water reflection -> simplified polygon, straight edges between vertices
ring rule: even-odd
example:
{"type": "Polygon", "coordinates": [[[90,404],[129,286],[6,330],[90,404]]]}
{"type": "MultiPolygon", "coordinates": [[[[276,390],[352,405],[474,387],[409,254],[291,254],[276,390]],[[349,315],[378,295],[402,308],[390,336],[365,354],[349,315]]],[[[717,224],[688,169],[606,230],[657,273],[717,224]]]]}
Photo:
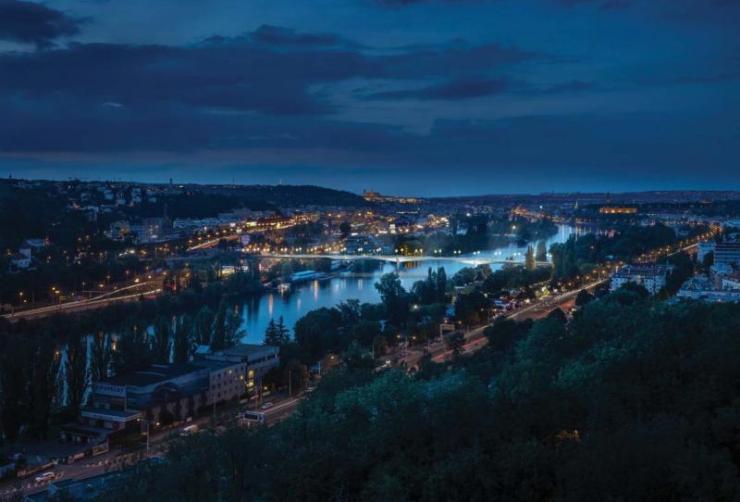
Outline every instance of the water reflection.
{"type": "MultiPolygon", "coordinates": [[[[449,278],[463,268],[471,265],[459,261],[444,259],[426,261],[379,264],[377,270],[364,274],[360,277],[338,277],[324,281],[315,281],[297,286],[288,294],[271,293],[246,301],[243,311],[243,328],[247,334],[244,340],[248,343],[262,343],[265,330],[271,318],[277,319],[282,316],[286,325],[292,329],[297,320],[311,310],[326,307],[332,307],[343,301],[356,298],[361,302],[375,303],[381,301],[374,285],[383,273],[397,272],[404,287],[408,290],[412,287],[413,283],[426,277],[428,268],[444,267],[449,278]]],[[[462,258],[478,259],[493,258],[501,260],[514,255],[520,262],[527,247],[513,243],[506,246],[483,251],[476,255],[463,256],[462,258]]],[[[573,227],[561,225],[557,234],[548,239],[548,248],[553,243],[566,241],[572,234],[579,235],[580,231],[573,227]]],[[[491,268],[495,270],[501,268],[503,264],[492,264],[491,268]]]]}

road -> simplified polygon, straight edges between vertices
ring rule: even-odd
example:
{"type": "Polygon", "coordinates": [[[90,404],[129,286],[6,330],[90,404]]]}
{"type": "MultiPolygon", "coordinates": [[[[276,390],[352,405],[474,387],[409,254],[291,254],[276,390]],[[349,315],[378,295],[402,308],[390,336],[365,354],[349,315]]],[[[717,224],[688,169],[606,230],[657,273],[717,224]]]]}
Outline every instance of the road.
{"type": "MultiPolygon", "coordinates": [[[[567,307],[570,303],[574,303],[574,299],[582,289],[592,290],[610,279],[599,279],[588,284],[555,296],[544,298],[532,304],[504,314],[505,318],[521,321],[527,319],[539,319],[544,317],[557,307],[567,307]]],[[[426,353],[430,354],[434,362],[444,362],[452,359],[453,353],[444,340],[439,340],[423,348],[404,349],[398,356],[389,358],[397,365],[402,365],[409,369],[418,368],[419,363],[426,353]]],[[[461,351],[462,355],[472,353],[487,345],[488,341],[484,334],[485,329],[493,324],[489,323],[470,330],[464,333],[465,340],[461,351]]]]}
{"type": "Polygon", "coordinates": [[[24,319],[33,319],[40,318],[56,314],[80,312],[86,310],[104,307],[118,303],[123,303],[138,300],[141,296],[148,297],[160,294],[162,290],[159,286],[161,281],[152,280],[139,283],[112,291],[103,294],[92,298],[59,303],[59,304],[33,308],[15,312],[10,314],[5,314],[0,317],[13,321],[24,319]],[[132,289],[143,289],[135,293],[113,296],[132,289]]]}
{"type": "MultiPolygon", "coordinates": [[[[211,421],[211,416],[202,416],[195,420],[172,429],[156,432],[150,438],[150,446],[148,456],[144,449],[131,452],[124,452],[120,450],[114,449],[107,453],[71,464],[60,464],[43,472],[53,471],[57,476],[57,480],[82,480],[90,478],[109,472],[117,471],[127,466],[132,465],[148,457],[162,456],[166,451],[168,442],[174,438],[179,438],[181,433],[186,426],[197,424],[204,430],[211,421]]],[[[268,401],[274,404],[269,408],[261,411],[265,416],[265,426],[273,426],[285,420],[292,414],[303,399],[305,394],[293,397],[277,397],[268,401]]],[[[21,493],[28,495],[42,492],[48,489],[49,482],[34,482],[37,474],[25,479],[6,483],[0,489],[0,501],[8,499],[14,494],[21,493]]],[[[217,422],[235,416],[238,410],[228,408],[222,410],[217,416],[217,422]]]]}

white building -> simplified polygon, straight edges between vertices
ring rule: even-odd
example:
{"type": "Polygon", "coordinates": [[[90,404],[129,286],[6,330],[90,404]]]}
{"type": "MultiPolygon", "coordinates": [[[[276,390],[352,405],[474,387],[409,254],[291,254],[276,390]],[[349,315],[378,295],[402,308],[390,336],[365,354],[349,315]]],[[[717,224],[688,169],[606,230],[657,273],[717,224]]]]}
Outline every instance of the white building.
{"type": "Polygon", "coordinates": [[[672,267],[663,265],[650,264],[652,265],[629,265],[621,269],[612,275],[611,279],[610,288],[613,291],[628,283],[634,283],[642,286],[651,294],[656,294],[665,286],[667,277],[672,267]]]}
{"type": "Polygon", "coordinates": [[[708,278],[704,276],[696,276],[687,280],[676,294],[677,298],[719,302],[736,302],[740,301],[740,282],[733,282],[723,283],[723,288],[716,288],[712,281],[708,278]]]}

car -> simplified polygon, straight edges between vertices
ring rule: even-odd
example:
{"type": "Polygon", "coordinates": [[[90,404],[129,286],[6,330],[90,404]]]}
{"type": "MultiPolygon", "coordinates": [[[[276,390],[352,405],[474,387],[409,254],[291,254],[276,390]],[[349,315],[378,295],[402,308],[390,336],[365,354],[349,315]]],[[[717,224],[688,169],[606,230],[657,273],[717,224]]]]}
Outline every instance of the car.
{"type": "Polygon", "coordinates": [[[196,433],[200,430],[197,424],[192,424],[183,428],[179,435],[182,437],[186,437],[196,433]]]}
{"type": "Polygon", "coordinates": [[[35,482],[45,482],[54,480],[56,478],[55,473],[51,471],[47,471],[39,475],[34,478],[35,482]]]}
{"type": "Polygon", "coordinates": [[[265,402],[260,408],[264,410],[272,408],[275,405],[271,402],[265,402]]]}

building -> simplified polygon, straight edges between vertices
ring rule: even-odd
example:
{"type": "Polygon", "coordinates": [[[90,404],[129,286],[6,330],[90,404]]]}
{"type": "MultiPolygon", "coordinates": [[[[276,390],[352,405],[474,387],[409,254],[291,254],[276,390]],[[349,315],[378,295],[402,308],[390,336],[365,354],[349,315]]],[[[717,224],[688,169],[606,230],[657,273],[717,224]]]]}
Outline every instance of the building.
{"type": "Polygon", "coordinates": [[[732,267],[740,265],[740,242],[724,242],[715,244],[714,253],[714,264],[723,265],[727,265],[732,267]]]}
{"type": "Polygon", "coordinates": [[[740,301],[740,281],[729,281],[719,288],[708,278],[703,276],[697,276],[691,278],[685,282],[676,294],[677,298],[716,302],[736,302],[740,301]]]}
{"type": "Polygon", "coordinates": [[[173,223],[166,215],[163,217],[156,217],[144,218],[140,225],[131,226],[131,230],[137,234],[140,243],[151,243],[165,240],[173,233],[173,223]]]}
{"type": "Polygon", "coordinates": [[[656,294],[665,286],[667,277],[672,267],[663,265],[652,264],[648,265],[636,265],[632,264],[625,267],[614,273],[611,278],[610,289],[613,291],[628,283],[633,283],[643,286],[651,294],[656,294]]]}
{"type": "Polygon", "coordinates": [[[127,220],[119,220],[110,224],[108,231],[106,235],[113,240],[121,241],[125,239],[128,235],[132,233],[132,228],[130,224],[127,220]]]}
{"type": "Polygon", "coordinates": [[[156,364],[144,369],[109,378],[95,383],[89,403],[81,410],[78,422],[64,426],[61,434],[62,440],[83,443],[97,443],[141,430],[142,424],[155,428],[195,416],[200,410],[219,403],[237,399],[246,393],[246,362],[239,360],[205,359],[183,364],[156,364]]]}
{"type": "Polygon", "coordinates": [[[599,208],[599,214],[605,214],[612,215],[619,214],[623,215],[628,214],[632,215],[637,213],[637,207],[615,206],[604,206],[599,208]]]}
{"type": "Polygon", "coordinates": [[[15,253],[10,257],[9,270],[11,272],[16,272],[22,270],[26,270],[30,268],[32,263],[32,259],[31,257],[21,253],[15,253]]]}
{"type": "Polygon", "coordinates": [[[344,243],[344,253],[349,254],[357,255],[360,254],[370,254],[378,252],[378,244],[370,236],[362,235],[352,235],[347,237],[344,243]]]}
{"type": "Polygon", "coordinates": [[[263,377],[272,369],[279,366],[279,348],[274,346],[247,344],[240,344],[230,348],[215,352],[208,352],[201,355],[202,360],[230,363],[239,363],[244,364],[245,369],[243,374],[247,389],[252,389],[255,385],[259,386],[263,377]]]}

